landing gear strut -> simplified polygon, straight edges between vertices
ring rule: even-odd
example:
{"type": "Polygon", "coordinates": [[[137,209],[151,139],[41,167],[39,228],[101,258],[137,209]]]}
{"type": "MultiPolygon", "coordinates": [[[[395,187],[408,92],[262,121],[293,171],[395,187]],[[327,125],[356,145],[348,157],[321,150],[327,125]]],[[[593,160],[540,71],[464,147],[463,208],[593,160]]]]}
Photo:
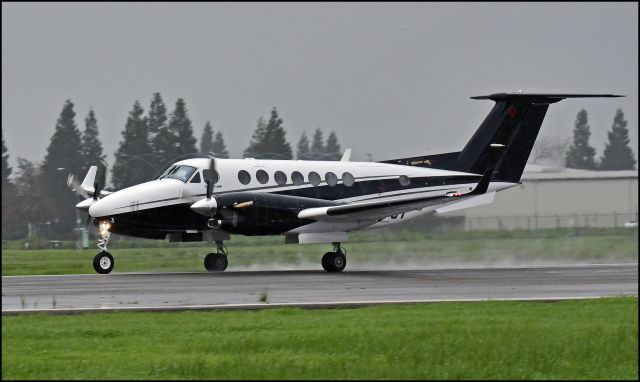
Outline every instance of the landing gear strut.
{"type": "Polygon", "coordinates": [[[111,225],[111,222],[107,220],[104,220],[99,222],[100,239],[97,245],[101,251],[94,257],[93,264],[94,269],[97,273],[102,274],[106,274],[110,273],[113,268],[115,264],[114,259],[110,253],[107,250],[108,242],[109,244],[110,234],[109,229],[111,225]]]}
{"type": "Polygon", "coordinates": [[[227,269],[228,263],[226,247],[224,245],[223,241],[216,241],[217,253],[211,253],[207,254],[204,261],[204,265],[207,271],[212,272],[221,272],[227,269]]]}
{"type": "Polygon", "coordinates": [[[338,241],[333,243],[333,252],[327,252],[322,258],[321,264],[325,271],[330,272],[339,272],[345,269],[346,263],[346,251],[343,252],[344,248],[340,244],[338,241]]]}

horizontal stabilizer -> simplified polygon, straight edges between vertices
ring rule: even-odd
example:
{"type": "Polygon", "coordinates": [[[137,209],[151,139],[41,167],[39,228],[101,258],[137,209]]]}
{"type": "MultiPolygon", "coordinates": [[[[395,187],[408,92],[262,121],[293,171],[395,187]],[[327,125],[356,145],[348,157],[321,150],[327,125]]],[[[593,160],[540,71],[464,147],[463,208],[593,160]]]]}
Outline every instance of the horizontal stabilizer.
{"type": "Polygon", "coordinates": [[[624,95],[604,94],[565,94],[543,93],[493,93],[495,94],[488,95],[469,97],[472,99],[481,100],[485,100],[487,99],[497,101],[525,99],[546,99],[550,101],[555,102],[568,98],[598,98],[625,97],[624,95]]]}
{"type": "Polygon", "coordinates": [[[495,195],[495,191],[475,196],[457,203],[446,205],[435,210],[438,214],[442,214],[463,209],[489,204],[493,202],[495,195]]]}

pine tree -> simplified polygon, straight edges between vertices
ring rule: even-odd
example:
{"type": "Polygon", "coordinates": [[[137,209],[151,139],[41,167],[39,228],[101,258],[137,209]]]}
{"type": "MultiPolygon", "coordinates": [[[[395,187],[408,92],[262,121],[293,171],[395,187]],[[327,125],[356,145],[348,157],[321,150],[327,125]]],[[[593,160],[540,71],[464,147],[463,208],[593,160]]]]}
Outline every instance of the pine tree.
{"type": "Polygon", "coordinates": [[[310,160],[323,160],[325,151],[323,139],[323,134],[319,128],[314,133],[310,151],[310,160]]]}
{"type": "Polygon", "coordinates": [[[325,160],[337,160],[341,159],[341,155],[340,146],[336,134],[332,131],[327,139],[327,141],[324,149],[325,153],[325,160]]]}
{"type": "Polygon", "coordinates": [[[151,157],[151,149],[148,140],[148,130],[146,118],[143,117],[144,111],[137,100],[129,114],[125,127],[122,133],[123,139],[120,143],[119,147],[115,154],[115,162],[112,169],[112,182],[116,189],[120,189],[134,185],[151,179],[156,173],[156,166],[151,157]]]}
{"type": "Polygon", "coordinates": [[[595,155],[595,149],[587,144],[590,136],[590,128],[588,124],[588,116],[586,110],[582,109],[577,115],[573,132],[573,142],[566,154],[565,160],[565,164],[567,168],[594,170],[596,169],[596,164],[594,159],[595,155]]]}
{"type": "MultiPolygon", "coordinates": [[[[39,224],[46,223],[49,219],[46,217],[51,215],[55,207],[56,200],[42,184],[42,179],[40,175],[41,167],[34,163],[22,158],[17,158],[18,164],[18,170],[15,183],[16,190],[15,207],[20,213],[15,218],[15,225],[13,228],[21,237],[25,237],[29,232],[29,225],[31,225],[32,233],[37,233],[34,224],[39,224]]],[[[73,193],[67,189],[67,193],[73,193]]]]}
{"type": "Polygon", "coordinates": [[[75,193],[69,190],[66,183],[68,174],[80,176],[82,165],[81,142],[81,134],[74,120],[76,114],[73,109],[74,105],[71,100],[67,100],[59,117],[44,160],[41,171],[43,184],[47,191],[47,195],[55,196],[54,202],[48,203],[51,208],[49,218],[52,223],[52,233],[59,237],[68,237],[76,223],[75,205],[78,201],[75,193]]]}
{"type": "Polygon", "coordinates": [[[229,154],[226,148],[226,147],[222,133],[219,130],[216,134],[215,139],[212,145],[212,150],[215,155],[216,158],[229,158],[229,154]]]}
{"type": "Polygon", "coordinates": [[[186,104],[182,98],[178,98],[174,110],[169,117],[168,130],[174,139],[173,148],[172,157],[168,159],[170,163],[173,162],[190,157],[196,156],[198,152],[196,145],[197,141],[193,134],[193,130],[191,122],[187,114],[186,104]]]}
{"type": "Polygon", "coordinates": [[[20,216],[19,210],[16,207],[16,191],[14,183],[11,181],[10,176],[12,172],[12,168],[9,165],[9,156],[7,147],[5,146],[4,135],[2,134],[2,199],[2,239],[14,239],[21,235],[15,235],[16,225],[15,219],[20,216]]]}
{"type": "Polygon", "coordinates": [[[12,170],[9,164],[9,155],[7,154],[8,150],[5,144],[4,138],[4,134],[0,133],[2,136],[2,185],[3,195],[4,197],[4,192],[11,183],[10,181],[10,177],[12,170]]]}
{"type": "Polygon", "coordinates": [[[82,135],[82,144],[81,148],[82,162],[82,168],[79,175],[84,176],[88,170],[90,166],[97,165],[99,170],[96,178],[104,187],[105,181],[105,170],[102,162],[106,157],[103,153],[102,145],[98,137],[98,128],[97,121],[93,109],[90,109],[88,115],[85,119],[85,129],[82,135]]]}
{"type": "Polygon", "coordinates": [[[629,146],[630,142],[628,136],[627,122],[621,109],[618,109],[615,116],[611,130],[608,134],[608,143],[606,143],[600,165],[600,170],[634,170],[636,162],[632,150],[629,146]]]}
{"type": "Polygon", "coordinates": [[[148,139],[150,143],[151,154],[148,159],[153,162],[156,173],[160,172],[166,161],[170,161],[173,150],[174,139],[168,130],[167,121],[167,110],[160,93],[154,93],[151,101],[147,120],[148,128],[148,139]]]}
{"type": "Polygon", "coordinates": [[[253,157],[261,159],[292,159],[293,156],[291,147],[285,137],[286,133],[283,127],[283,120],[278,115],[276,108],[273,107],[269,121],[265,123],[262,117],[258,120],[258,125],[255,131],[249,146],[244,153],[246,157],[253,157]]]}
{"type": "Polygon", "coordinates": [[[306,132],[303,132],[299,141],[297,145],[297,159],[300,160],[309,160],[310,158],[310,154],[309,141],[306,132]]]}
{"type": "Polygon", "coordinates": [[[207,121],[204,128],[200,143],[200,154],[207,157],[212,150],[213,146],[213,131],[209,121],[207,121]]]}
{"type": "Polygon", "coordinates": [[[264,150],[265,142],[267,133],[266,128],[267,127],[266,122],[262,116],[258,120],[256,129],[253,134],[252,138],[248,146],[243,153],[245,158],[255,158],[261,154],[264,150]]]}

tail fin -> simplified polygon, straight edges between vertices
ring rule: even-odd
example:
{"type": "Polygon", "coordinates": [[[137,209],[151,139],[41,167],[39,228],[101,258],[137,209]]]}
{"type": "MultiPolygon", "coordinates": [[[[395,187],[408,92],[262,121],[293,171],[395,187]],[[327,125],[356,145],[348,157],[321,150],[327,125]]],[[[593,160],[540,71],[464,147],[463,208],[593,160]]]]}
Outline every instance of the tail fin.
{"type": "Polygon", "coordinates": [[[392,163],[414,165],[481,174],[489,168],[494,168],[493,180],[517,183],[519,181],[547,111],[549,105],[567,98],[618,97],[623,96],[608,94],[544,94],[522,93],[498,93],[493,95],[470,97],[474,99],[488,99],[497,102],[461,152],[442,154],[385,161],[385,163],[392,163]]]}

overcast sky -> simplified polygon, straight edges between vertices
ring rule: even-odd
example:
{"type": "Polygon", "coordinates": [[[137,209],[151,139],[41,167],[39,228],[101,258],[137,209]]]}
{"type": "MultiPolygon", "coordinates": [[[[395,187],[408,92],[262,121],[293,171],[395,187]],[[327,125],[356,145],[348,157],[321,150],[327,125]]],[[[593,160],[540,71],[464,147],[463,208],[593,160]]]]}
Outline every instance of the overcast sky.
{"type": "Polygon", "coordinates": [[[353,147],[352,159],[366,160],[369,152],[374,160],[460,150],[492,107],[494,102],[472,100],[468,97],[498,92],[595,92],[625,94],[627,98],[566,100],[551,106],[541,130],[542,137],[570,137],[578,110],[587,109],[592,133],[591,142],[600,157],[617,107],[624,109],[634,153],[638,159],[638,3],[352,3],[196,3],[38,4],[2,3],[2,129],[13,165],[17,156],[42,161],[65,99],[75,102],[76,122],[82,131],[89,108],[94,107],[105,152],[111,165],[128,113],[136,99],[147,109],[153,92],[160,92],[170,112],[177,98],[184,98],[199,142],[205,122],[210,119],[215,131],[222,131],[232,157],[241,157],[261,115],[266,116],[277,106],[293,150],[304,130],[310,135],[318,127],[327,133],[334,129],[343,148],[353,147]]]}

